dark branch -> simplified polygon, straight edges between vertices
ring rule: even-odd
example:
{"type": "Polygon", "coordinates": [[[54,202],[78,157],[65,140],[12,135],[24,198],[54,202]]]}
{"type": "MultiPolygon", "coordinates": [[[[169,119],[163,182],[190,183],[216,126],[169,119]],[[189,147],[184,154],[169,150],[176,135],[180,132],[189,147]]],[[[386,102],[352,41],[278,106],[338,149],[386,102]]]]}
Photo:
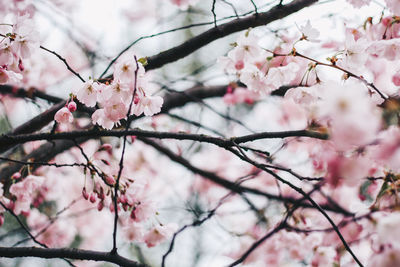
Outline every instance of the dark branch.
{"type": "Polygon", "coordinates": [[[242,143],[264,139],[268,139],[292,137],[307,137],[325,140],[329,136],[326,134],[305,130],[300,130],[276,132],[265,132],[242,136],[240,137],[233,137],[228,139],[220,137],[216,137],[202,134],[196,134],[181,132],[162,132],[142,130],[137,128],[130,130],[99,130],[95,128],[90,130],[74,131],[69,132],[53,133],[24,134],[18,135],[4,135],[0,136],[0,146],[20,144],[31,141],[46,140],[48,141],[65,139],[66,140],[72,140],[81,137],[92,138],[105,136],[122,137],[135,135],[133,136],[149,137],[162,139],[188,140],[211,143],[221,147],[230,147],[242,143]]]}
{"type": "Polygon", "coordinates": [[[12,258],[21,257],[37,257],[49,259],[54,258],[67,258],[77,260],[106,261],[107,262],[114,263],[121,266],[128,267],[146,267],[146,265],[138,263],[139,262],[132,261],[117,254],[112,254],[108,252],[101,252],[85,250],[78,249],[72,248],[48,248],[26,247],[0,247],[0,257],[12,258]]]}
{"type": "Polygon", "coordinates": [[[202,47],[216,40],[237,32],[251,28],[266,25],[276,20],[283,18],[317,2],[319,0],[296,0],[284,6],[277,6],[266,12],[256,14],[219,25],[203,33],[198,35],[175,47],[160,53],[147,59],[148,64],[146,67],[147,70],[158,68],[166,64],[176,61],[185,57],[202,47]]]}

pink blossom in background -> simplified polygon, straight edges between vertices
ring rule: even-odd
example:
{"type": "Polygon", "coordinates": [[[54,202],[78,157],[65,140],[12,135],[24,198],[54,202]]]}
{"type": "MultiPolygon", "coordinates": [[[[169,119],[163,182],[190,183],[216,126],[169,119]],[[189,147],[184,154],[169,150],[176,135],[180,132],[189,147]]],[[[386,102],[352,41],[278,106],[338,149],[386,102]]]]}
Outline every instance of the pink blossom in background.
{"type": "Polygon", "coordinates": [[[167,225],[158,225],[156,226],[152,229],[143,237],[145,242],[148,247],[152,247],[163,241],[171,235],[177,230],[177,225],[173,224],[169,224],[167,225]]]}

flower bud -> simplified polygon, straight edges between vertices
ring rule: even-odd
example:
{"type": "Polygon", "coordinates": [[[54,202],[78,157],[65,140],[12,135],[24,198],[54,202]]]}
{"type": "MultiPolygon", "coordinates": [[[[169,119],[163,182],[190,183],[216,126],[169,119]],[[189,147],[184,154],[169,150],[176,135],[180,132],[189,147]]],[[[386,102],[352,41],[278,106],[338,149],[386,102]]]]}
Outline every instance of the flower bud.
{"type": "Polygon", "coordinates": [[[103,201],[100,201],[97,206],[98,211],[100,211],[104,208],[104,204],[103,201]]]}
{"type": "Polygon", "coordinates": [[[85,186],[82,190],[82,194],[84,199],[87,200],[88,200],[89,196],[87,192],[86,191],[86,190],[85,186]]]}
{"type": "Polygon", "coordinates": [[[115,183],[115,179],[111,176],[107,176],[109,175],[105,176],[105,179],[108,185],[114,185],[115,183]]]}
{"type": "Polygon", "coordinates": [[[69,111],[72,112],[76,111],[77,107],[76,103],[73,101],[72,101],[68,103],[68,107],[67,105],[69,111]]]}
{"type": "Polygon", "coordinates": [[[21,173],[19,172],[15,172],[11,177],[11,179],[16,180],[17,180],[21,177],[21,173]]]}
{"type": "Polygon", "coordinates": [[[89,200],[91,203],[95,203],[97,199],[96,195],[94,194],[96,193],[92,193],[90,196],[89,200]]]}

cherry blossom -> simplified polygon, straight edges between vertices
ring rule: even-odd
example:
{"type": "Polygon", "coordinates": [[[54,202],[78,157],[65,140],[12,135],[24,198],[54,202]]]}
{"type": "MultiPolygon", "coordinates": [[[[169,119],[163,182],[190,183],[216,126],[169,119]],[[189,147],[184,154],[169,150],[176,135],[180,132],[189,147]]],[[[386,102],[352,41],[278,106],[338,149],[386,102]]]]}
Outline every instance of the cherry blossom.
{"type": "Polygon", "coordinates": [[[15,59],[13,58],[15,57],[12,50],[11,45],[11,41],[9,38],[5,38],[0,44],[0,63],[1,65],[5,65],[7,66],[12,65],[15,59]]]}
{"type": "Polygon", "coordinates": [[[358,83],[353,84],[345,84],[347,85],[332,84],[326,85],[327,90],[320,107],[320,113],[322,117],[329,117],[330,121],[332,135],[335,145],[338,149],[347,149],[353,145],[357,146],[366,145],[374,140],[379,129],[381,123],[379,110],[374,105],[364,87],[358,83]]]}
{"type": "Polygon", "coordinates": [[[244,35],[239,36],[239,37],[236,42],[236,45],[232,52],[229,52],[232,54],[230,55],[235,54],[235,58],[238,60],[249,61],[260,56],[263,52],[261,48],[258,44],[259,38],[250,32],[249,32],[244,35]]]}
{"type": "Polygon", "coordinates": [[[128,54],[122,58],[115,64],[114,69],[114,73],[113,75],[115,80],[117,80],[123,83],[133,83],[135,75],[137,71],[139,76],[144,74],[144,69],[141,63],[137,62],[132,54],[128,54]]]}
{"type": "Polygon", "coordinates": [[[116,122],[125,117],[128,111],[128,108],[124,103],[118,102],[113,103],[112,101],[108,103],[107,104],[104,108],[104,112],[107,117],[108,118],[113,121],[116,122]]]}
{"type": "Polygon", "coordinates": [[[273,89],[275,89],[269,82],[266,76],[267,75],[263,73],[259,70],[255,68],[249,68],[247,69],[241,73],[240,77],[240,81],[244,83],[250,90],[252,90],[266,94],[270,93],[273,89]]]}
{"type": "Polygon", "coordinates": [[[157,225],[153,228],[143,237],[145,242],[148,247],[153,247],[162,242],[171,235],[177,230],[177,225],[173,224],[169,224],[165,225],[157,225]]]}
{"type": "Polygon", "coordinates": [[[95,106],[97,99],[97,94],[101,87],[102,86],[92,80],[88,80],[88,81],[84,83],[84,85],[75,91],[78,100],[84,104],[90,107],[91,107],[95,106]]]}
{"type": "Polygon", "coordinates": [[[93,123],[97,124],[101,126],[106,129],[112,129],[114,125],[114,121],[113,121],[107,117],[104,109],[98,109],[93,113],[92,118],[93,123]]]}
{"type": "Polygon", "coordinates": [[[139,117],[143,112],[145,116],[151,116],[160,112],[163,103],[163,99],[161,97],[157,96],[144,96],[139,99],[138,103],[134,106],[132,113],[139,117]]]}
{"type": "Polygon", "coordinates": [[[17,83],[18,82],[22,79],[22,75],[18,73],[16,73],[12,71],[10,71],[3,67],[0,67],[0,84],[4,84],[9,82],[13,83],[17,83]]]}
{"type": "Polygon", "coordinates": [[[308,20],[305,26],[301,26],[300,28],[301,34],[302,32],[302,38],[300,39],[306,40],[312,42],[318,42],[319,32],[318,30],[312,27],[310,20],[308,20]]]}
{"type": "Polygon", "coordinates": [[[288,65],[280,67],[272,68],[269,69],[267,77],[268,81],[273,87],[275,89],[276,89],[285,84],[290,84],[292,80],[296,77],[296,73],[299,69],[298,65],[296,63],[292,62],[288,64],[288,65]]]}
{"type": "Polygon", "coordinates": [[[35,196],[36,190],[40,188],[41,184],[43,183],[44,177],[37,176],[33,175],[29,175],[21,182],[11,185],[10,190],[11,194],[16,197],[14,208],[14,213],[19,214],[22,212],[28,212],[35,196]]]}
{"type": "Polygon", "coordinates": [[[366,40],[362,38],[355,40],[353,34],[349,32],[346,33],[346,38],[344,51],[344,55],[343,59],[338,62],[341,66],[349,70],[360,72],[361,70],[361,66],[364,66],[368,58],[368,53],[366,53],[366,49],[368,48],[366,40]]]}
{"type": "Polygon", "coordinates": [[[55,115],[54,119],[59,123],[71,123],[73,120],[73,116],[69,108],[68,107],[64,107],[58,111],[57,112],[55,115]]]}

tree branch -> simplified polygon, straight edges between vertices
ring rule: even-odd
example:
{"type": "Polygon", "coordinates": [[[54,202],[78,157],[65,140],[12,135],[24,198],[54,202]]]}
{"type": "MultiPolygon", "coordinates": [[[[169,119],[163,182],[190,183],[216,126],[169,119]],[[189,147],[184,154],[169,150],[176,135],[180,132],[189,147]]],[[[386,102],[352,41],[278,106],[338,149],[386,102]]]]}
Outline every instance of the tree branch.
{"type": "Polygon", "coordinates": [[[23,257],[37,257],[49,259],[54,258],[67,258],[76,260],[80,260],[103,261],[113,263],[121,266],[132,267],[146,267],[146,265],[130,260],[117,254],[112,254],[108,252],[102,252],[86,250],[71,248],[49,248],[27,247],[0,247],[0,257],[10,258],[23,257]]]}
{"type": "Polygon", "coordinates": [[[269,11],[252,15],[244,18],[238,19],[222,24],[192,38],[183,43],[182,44],[160,53],[147,59],[148,65],[146,66],[146,70],[155,69],[172,62],[176,61],[185,57],[202,47],[216,40],[236,32],[260,26],[266,25],[276,20],[283,18],[317,2],[319,0],[295,0],[288,4],[283,6],[276,6],[270,9],[269,11]]]}
{"type": "Polygon", "coordinates": [[[2,146],[20,144],[31,141],[45,140],[49,141],[56,140],[72,140],[81,137],[91,138],[107,136],[117,137],[134,136],[148,137],[162,139],[188,140],[211,143],[224,148],[234,146],[238,144],[259,140],[292,137],[307,137],[325,140],[328,138],[328,134],[305,130],[299,130],[276,132],[264,132],[237,137],[225,138],[212,136],[201,134],[196,134],[181,132],[162,132],[142,130],[138,128],[130,130],[99,130],[95,128],[88,130],[54,133],[23,134],[19,135],[9,135],[5,134],[0,136],[0,147],[2,146]]]}

